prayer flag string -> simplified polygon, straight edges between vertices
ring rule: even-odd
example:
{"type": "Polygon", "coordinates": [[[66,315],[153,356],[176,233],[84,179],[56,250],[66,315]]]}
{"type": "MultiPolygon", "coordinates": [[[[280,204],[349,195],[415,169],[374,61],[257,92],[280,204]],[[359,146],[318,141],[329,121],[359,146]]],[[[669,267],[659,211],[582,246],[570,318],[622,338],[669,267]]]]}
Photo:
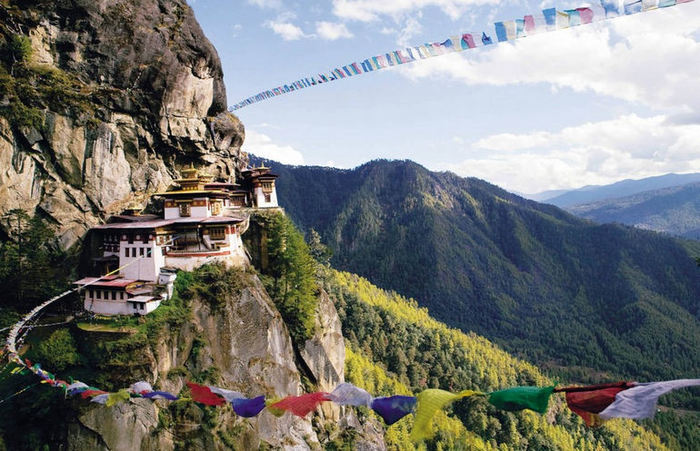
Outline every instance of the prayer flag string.
{"type": "Polygon", "coordinates": [[[681,3],[687,3],[694,0],[623,0],[599,0],[599,4],[564,10],[549,8],[542,10],[541,14],[527,15],[520,19],[496,22],[493,26],[493,31],[484,31],[453,36],[441,42],[427,43],[370,57],[359,63],[354,62],[347,65],[301,79],[257,93],[229,107],[229,111],[234,111],[259,102],[285,94],[325,83],[416,61],[502,42],[510,41],[541,33],[554,31],[648,11],[654,9],[671,7],[681,3]]]}
{"type": "Polygon", "coordinates": [[[8,400],[41,383],[63,389],[67,396],[77,396],[108,407],[128,401],[131,397],[140,397],[153,400],[182,401],[190,400],[207,406],[223,406],[229,404],[237,415],[247,418],[254,417],[265,410],[278,417],[288,412],[303,418],[313,411],[323,402],[333,402],[341,406],[369,407],[390,426],[410,414],[416,415],[410,437],[417,442],[433,437],[432,422],[435,414],[457,400],[472,396],[486,397],[489,403],[500,410],[515,411],[527,409],[543,414],[547,412],[550,396],[556,392],[565,393],[567,405],[571,411],[580,416],[588,427],[598,426],[608,419],[617,418],[643,419],[654,417],[659,396],[676,389],[700,385],[700,379],[685,379],[645,383],[623,382],[586,386],[548,387],[514,387],[488,393],[466,390],[455,393],[438,389],[427,389],[415,396],[397,395],[386,397],[374,397],[364,390],[349,383],[341,383],[331,393],[319,392],[268,399],[263,395],[248,398],[240,392],[218,387],[186,382],[192,398],[183,398],[166,391],[154,390],[149,382],[141,381],[132,384],[129,388],[110,393],[79,381],[68,382],[58,379],[51,373],[42,369],[38,363],[22,360],[16,352],[8,352],[10,362],[18,365],[10,374],[21,374],[26,368],[43,380],[19,391],[0,402],[8,400]]]}

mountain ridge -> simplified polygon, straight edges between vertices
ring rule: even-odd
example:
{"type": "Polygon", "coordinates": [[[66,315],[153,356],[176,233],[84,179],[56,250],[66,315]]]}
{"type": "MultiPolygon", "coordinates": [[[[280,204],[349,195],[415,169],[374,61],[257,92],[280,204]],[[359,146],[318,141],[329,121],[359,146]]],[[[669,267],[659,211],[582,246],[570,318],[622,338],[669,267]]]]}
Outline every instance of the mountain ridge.
{"type": "Polygon", "coordinates": [[[637,227],[692,239],[700,239],[700,181],[688,184],[646,191],[629,196],[570,206],[566,210],[581,217],[601,223],[617,222],[637,227]]]}
{"type": "Polygon", "coordinates": [[[670,173],[667,174],[639,179],[626,179],[606,185],[591,185],[569,190],[556,190],[533,194],[527,196],[539,201],[552,204],[564,208],[576,205],[629,196],[647,191],[672,187],[691,183],[700,182],[700,173],[688,173],[682,174],[670,173]]]}
{"type": "Polygon", "coordinates": [[[359,274],[379,286],[419,300],[439,320],[464,330],[472,330],[535,362],[588,367],[623,375],[649,378],[685,375],[700,365],[694,349],[699,343],[698,308],[693,299],[700,298],[700,284],[692,255],[700,253],[700,248],[695,244],[620,225],[596,225],[556,207],[528,200],[478,179],[465,179],[449,173],[432,173],[414,162],[377,160],[350,170],[287,166],[269,163],[281,175],[278,189],[281,204],[303,230],[316,229],[335,253],[332,261],[337,268],[359,274]],[[654,351],[666,347],[676,350],[658,357],[654,351]],[[620,313],[611,317],[608,313],[611,309],[620,313]],[[560,333],[566,327],[570,336],[560,333]]]}

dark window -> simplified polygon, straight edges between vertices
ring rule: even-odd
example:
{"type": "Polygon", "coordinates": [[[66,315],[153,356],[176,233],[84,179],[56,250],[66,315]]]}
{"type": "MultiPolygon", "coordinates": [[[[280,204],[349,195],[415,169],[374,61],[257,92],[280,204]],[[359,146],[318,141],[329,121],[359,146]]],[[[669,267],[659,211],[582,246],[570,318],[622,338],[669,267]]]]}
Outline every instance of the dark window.
{"type": "Polygon", "coordinates": [[[152,250],[151,248],[147,248],[146,251],[146,256],[147,258],[151,258],[152,256],[152,250]]]}
{"type": "Polygon", "coordinates": [[[140,256],[144,256],[144,248],[139,248],[139,254],[140,256]]]}
{"type": "Polygon", "coordinates": [[[101,299],[101,290],[96,290],[96,299],[101,299]]]}
{"type": "Polygon", "coordinates": [[[112,291],[111,296],[112,300],[116,300],[116,293],[117,295],[116,291],[112,291]]]}
{"type": "Polygon", "coordinates": [[[268,203],[271,202],[271,195],[269,193],[265,193],[264,195],[265,201],[266,202],[268,203]]]}
{"type": "Polygon", "coordinates": [[[181,217],[189,217],[190,215],[190,204],[188,203],[180,203],[179,206],[179,213],[181,217]]]}
{"type": "Polygon", "coordinates": [[[94,298],[95,294],[93,289],[90,289],[89,292],[89,296],[90,298],[94,298]]]}
{"type": "Polygon", "coordinates": [[[140,302],[139,307],[142,311],[144,309],[144,305],[145,304],[141,303],[140,302]]]}

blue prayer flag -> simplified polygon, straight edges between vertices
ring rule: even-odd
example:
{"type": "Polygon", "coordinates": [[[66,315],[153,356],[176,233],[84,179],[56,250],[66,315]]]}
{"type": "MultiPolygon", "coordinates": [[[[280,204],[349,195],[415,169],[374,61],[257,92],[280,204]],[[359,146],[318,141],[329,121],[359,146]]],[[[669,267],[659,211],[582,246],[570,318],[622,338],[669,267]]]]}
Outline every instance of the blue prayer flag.
{"type": "Polygon", "coordinates": [[[493,25],[495,25],[495,29],[498,41],[503,42],[508,40],[507,35],[507,33],[503,22],[497,22],[493,25]]]}
{"type": "Polygon", "coordinates": [[[372,402],[371,407],[374,411],[382,417],[387,425],[393,424],[414,410],[417,401],[415,397],[395,395],[396,396],[375,398],[372,402]]]}
{"type": "Polygon", "coordinates": [[[642,1],[640,0],[625,0],[624,3],[624,11],[625,15],[640,13],[642,10],[642,1]]]}
{"type": "Polygon", "coordinates": [[[261,411],[265,408],[265,396],[260,396],[255,398],[249,399],[244,398],[234,399],[231,402],[234,412],[239,416],[248,418],[256,416],[261,411]]]}
{"type": "Polygon", "coordinates": [[[601,0],[601,4],[604,8],[606,17],[611,16],[616,16],[620,14],[619,5],[619,0],[601,0]]]}
{"type": "Polygon", "coordinates": [[[556,8],[549,8],[542,11],[543,14],[545,19],[546,25],[549,26],[555,27],[556,25],[556,8]]]}
{"type": "Polygon", "coordinates": [[[489,36],[484,33],[486,32],[482,32],[482,36],[481,38],[482,42],[484,45],[488,45],[493,44],[492,38],[489,36]]]}

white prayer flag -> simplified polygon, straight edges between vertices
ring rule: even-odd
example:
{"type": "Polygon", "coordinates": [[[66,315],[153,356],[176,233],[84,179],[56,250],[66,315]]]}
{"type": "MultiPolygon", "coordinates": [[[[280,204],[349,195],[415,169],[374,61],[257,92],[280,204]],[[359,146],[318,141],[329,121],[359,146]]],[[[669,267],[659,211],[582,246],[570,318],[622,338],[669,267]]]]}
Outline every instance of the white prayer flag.
{"type": "Polygon", "coordinates": [[[599,414],[602,419],[620,418],[641,419],[653,417],[655,413],[658,399],[660,396],[673,390],[693,386],[700,386],[700,379],[682,379],[670,381],[655,382],[640,384],[616,394],[615,401],[599,414]]]}

